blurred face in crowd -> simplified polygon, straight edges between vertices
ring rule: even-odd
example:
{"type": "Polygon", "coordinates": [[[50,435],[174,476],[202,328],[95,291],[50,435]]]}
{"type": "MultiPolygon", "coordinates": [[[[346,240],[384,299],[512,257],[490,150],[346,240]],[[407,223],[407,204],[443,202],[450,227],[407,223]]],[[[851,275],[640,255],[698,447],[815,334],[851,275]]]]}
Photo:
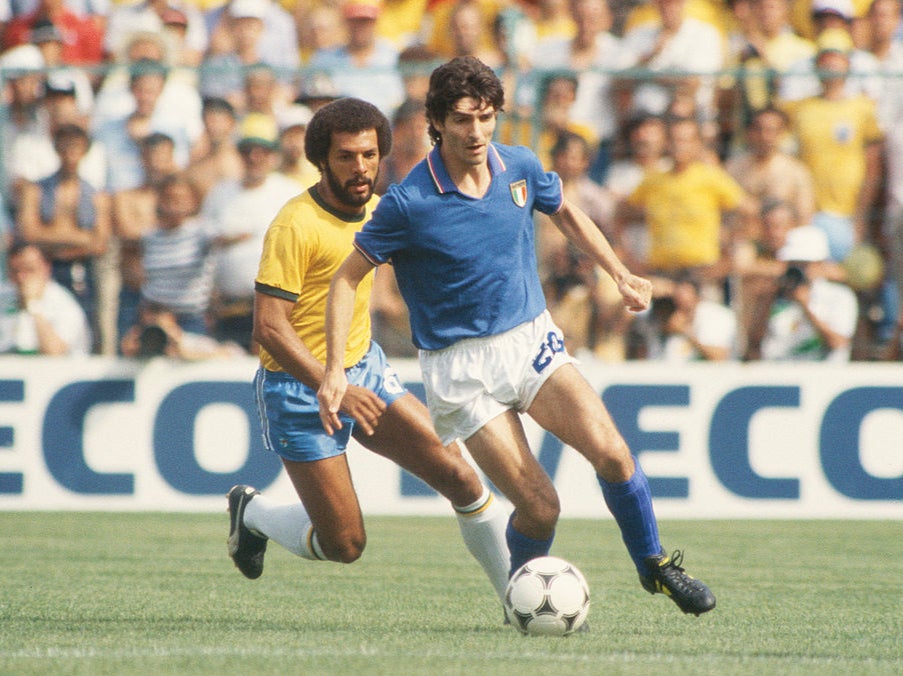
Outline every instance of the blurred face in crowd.
{"type": "Polygon", "coordinates": [[[236,51],[240,54],[249,49],[255,48],[258,44],[264,32],[264,24],[263,20],[253,17],[232,18],[232,32],[235,43],[236,51]]]}
{"type": "Polygon", "coordinates": [[[54,144],[57,155],[59,156],[61,172],[65,174],[76,174],[79,164],[88,152],[89,146],[88,140],[80,136],[66,135],[59,138],[54,144]]]}
{"type": "Polygon", "coordinates": [[[868,17],[870,28],[874,41],[883,44],[892,41],[901,21],[901,2],[897,0],[875,0],[869,8],[868,17]]]}
{"type": "Polygon", "coordinates": [[[676,309],[688,313],[692,314],[699,302],[699,293],[695,285],[691,281],[683,280],[676,283],[673,290],[672,298],[676,309]]]}
{"type": "Polygon", "coordinates": [[[784,118],[777,112],[760,112],[755,118],[749,127],[747,136],[750,149],[755,156],[762,157],[767,157],[778,151],[786,130],[784,118]]]}
{"type": "Polygon", "coordinates": [[[46,40],[38,44],[46,66],[56,66],[62,64],[63,43],[57,40],[46,40]]]}
{"type": "Polygon", "coordinates": [[[247,111],[266,112],[270,110],[276,90],[276,80],[274,75],[269,69],[255,69],[248,73],[245,79],[245,91],[247,111]]]}
{"type": "Polygon", "coordinates": [[[51,128],[64,124],[70,123],[81,124],[85,123],[85,117],[79,109],[77,100],[74,94],[53,92],[46,95],[44,101],[44,106],[48,113],[51,128]]]}
{"type": "Polygon", "coordinates": [[[698,126],[694,120],[679,120],[670,124],[668,128],[669,150],[676,167],[681,168],[695,161],[699,158],[701,150],[701,140],[698,126]]]}
{"type": "Polygon", "coordinates": [[[427,129],[426,117],[421,114],[411,116],[397,122],[393,127],[393,152],[410,156],[426,155],[430,149],[430,144],[427,129]]]}
{"type": "Polygon", "coordinates": [[[636,126],[631,135],[631,150],[634,157],[638,162],[648,159],[658,159],[664,154],[667,146],[667,132],[665,123],[661,119],[653,118],[644,121],[636,126]]]}
{"type": "Polygon", "coordinates": [[[174,180],[166,183],[162,186],[159,193],[158,206],[159,226],[166,228],[174,228],[179,226],[188,218],[196,213],[198,206],[198,198],[191,184],[184,180],[174,180]]]}
{"type": "Polygon", "coordinates": [[[576,100],[577,94],[577,82],[569,77],[553,78],[548,84],[544,95],[542,115],[544,125],[554,129],[565,129],[570,121],[570,112],[576,100]]]}
{"type": "Polygon", "coordinates": [[[767,37],[772,37],[779,34],[787,24],[789,12],[789,8],[787,0],[755,0],[752,4],[752,10],[758,26],[767,37]]]}
{"type": "Polygon", "coordinates": [[[578,179],[588,170],[590,163],[590,157],[586,145],[578,139],[570,139],[561,151],[556,153],[553,158],[553,170],[557,172],[563,181],[578,179]]]}
{"type": "Polygon", "coordinates": [[[371,18],[347,18],[346,23],[348,34],[348,45],[351,50],[368,48],[373,45],[376,39],[376,20],[371,18]]]}
{"type": "Polygon", "coordinates": [[[51,265],[36,246],[26,246],[10,257],[7,264],[9,278],[19,291],[19,295],[31,298],[40,297],[51,277],[51,265]]]}
{"type": "Polygon", "coordinates": [[[475,4],[467,3],[460,3],[452,15],[450,29],[456,55],[475,55],[479,47],[482,33],[482,20],[480,11],[475,4]]]}
{"type": "Polygon", "coordinates": [[[351,213],[360,213],[372,196],[379,170],[380,158],[377,130],[373,129],[360,132],[335,132],[332,136],[328,157],[321,170],[327,188],[332,199],[340,208],[351,213]]]}
{"type": "Polygon", "coordinates": [[[151,115],[154,110],[165,85],[165,79],[164,75],[157,73],[147,73],[139,76],[135,78],[131,86],[131,91],[135,100],[136,106],[135,110],[137,114],[147,117],[151,115]]]}
{"type": "Polygon", "coordinates": [[[165,57],[165,48],[158,40],[148,37],[139,37],[129,44],[126,51],[126,59],[130,62],[135,62],[143,60],[159,61],[163,61],[165,57]]]}
{"type": "Polygon", "coordinates": [[[219,142],[226,141],[231,139],[236,127],[236,119],[229,111],[220,109],[210,109],[203,112],[203,123],[208,136],[214,142],[219,142]]]}
{"type": "Polygon", "coordinates": [[[766,249],[773,254],[782,248],[786,242],[788,234],[792,228],[796,227],[797,223],[793,210],[788,205],[780,205],[767,211],[762,217],[762,241],[766,249]]]}
{"type": "Polygon", "coordinates": [[[610,30],[612,25],[612,15],[607,0],[572,0],[571,7],[572,15],[577,26],[578,35],[586,40],[594,37],[600,33],[610,30]]]}
{"type": "Polygon", "coordinates": [[[144,148],[142,150],[142,158],[145,175],[149,183],[154,183],[159,180],[174,173],[177,169],[174,156],[174,143],[163,141],[144,148]]]}
{"type": "Polygon", "coordinates": [[[44,77],[39,73],[28,73],[9,78],[8,82],[12,100],[17,106],[27,106],[35,104],[40,100],[44,77]]]}
{"type": "Polygon", "coordinates": [[[845,54],[835,51],[821,52],[816,59],[816,67],[819,78],[823,84],[827,83],[836,82],[845,79],[849,71],[849,57],[845,54]]]}
{"type": "Polygon", "coordinates": [[[685,0],[656,0],[656,4],[658,8],[661,19],[662,30],[666,32],[674,32],[682,25],[685,5],[685,0]]]}
{"type": "Polygon", "coordinates": [[[274,169],[277,157],[274,149],[257,143],[239,145],[239,149],[245,173],[244,182],[246,186],[260,185],[274,169]]]}
{"type": "Polygon", "coordinates": [[[295,125],[286,129],[281,133],[279,142],[282,155],[289,163],[293,165],[300,161],[304,156],[304,148],[306,132],[306,128],[301,125],[295,125]]]}

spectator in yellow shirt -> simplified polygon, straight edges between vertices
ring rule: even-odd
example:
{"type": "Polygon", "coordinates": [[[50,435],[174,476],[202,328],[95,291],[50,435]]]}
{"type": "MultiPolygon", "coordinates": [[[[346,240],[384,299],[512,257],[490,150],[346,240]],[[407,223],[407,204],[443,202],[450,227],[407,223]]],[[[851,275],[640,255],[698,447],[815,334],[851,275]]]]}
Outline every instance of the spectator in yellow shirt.
{"type": "Polygon", "coordinates": [[[786,104],[792,131],[797,141],[799,157],[812,173],[815,188],[816,210],[813,224],[825,230],[829,240],[831,259],[841,262],[855,245],[867,238],[868,220],[879,193],[883,136],[878,123],[875,102],[864,96],[848,96],[844,89],[850,66],[849,52],[853,48],[847,34],[838,32],[822,35],[816,62],[822,88],[821,95],[786,104]]]}
{"type": "Polygon", "coordinates": [[[727,272],[732,234],[722,225],[725,213],[737,211],[744,215],[754,215],[755,203],[722,167],[701,161],[704,149],[698,123],[695,119],[678,118],[670,121],[668,127],[668,140],[673,166],[669,171],[649,173],[627,199],[629,207],[640,210],[644,216],[649,236],[649,249],[645,273],[674,273],[684,269],[696,269],[710,282],[719,281],[727,272]]]}

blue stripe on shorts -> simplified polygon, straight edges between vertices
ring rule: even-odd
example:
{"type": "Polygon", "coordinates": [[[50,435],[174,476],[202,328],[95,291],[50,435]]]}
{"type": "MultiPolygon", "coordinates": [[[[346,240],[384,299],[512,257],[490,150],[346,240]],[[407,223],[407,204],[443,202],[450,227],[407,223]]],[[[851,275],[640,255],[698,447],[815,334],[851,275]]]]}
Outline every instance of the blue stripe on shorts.
{"type": "MultiPolygon", "coordinates": [[[[254,390],[265,448],[290,461],[307,462],[333,457],[345,452],[355,422],[348,415],[340,414],[343,427],[331,436],[326,433],[319,418],[319,407],[316,391],[303,384],[290,374],[258,368],[254,378],[254,390]]],[[[372,341],[369,351],[358,363],[345,371],[350,384],[370,389],[389,406],[407,391],[401,383],[378,344],[372,341]]]]}

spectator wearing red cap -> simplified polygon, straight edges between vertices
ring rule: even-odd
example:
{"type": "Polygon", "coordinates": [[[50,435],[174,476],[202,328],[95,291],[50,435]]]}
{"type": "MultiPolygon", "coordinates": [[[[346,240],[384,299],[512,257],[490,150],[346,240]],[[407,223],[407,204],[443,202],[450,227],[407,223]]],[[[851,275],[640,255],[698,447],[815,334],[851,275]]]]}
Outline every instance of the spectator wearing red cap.
{"type": "Polygon", "coordinates": [[[92,65],[100,63],[103,58],[102,44],[104,33],[97,23],[89,17],[78,15],[67,8],[62,0],[41,0],[35,10],[12,19],[7,26],[3,39],[4,49],[30,43],[34,26],[41,21],[49,21],[58,28],[63,38],[62,62],[69,65],[92,65]]]}

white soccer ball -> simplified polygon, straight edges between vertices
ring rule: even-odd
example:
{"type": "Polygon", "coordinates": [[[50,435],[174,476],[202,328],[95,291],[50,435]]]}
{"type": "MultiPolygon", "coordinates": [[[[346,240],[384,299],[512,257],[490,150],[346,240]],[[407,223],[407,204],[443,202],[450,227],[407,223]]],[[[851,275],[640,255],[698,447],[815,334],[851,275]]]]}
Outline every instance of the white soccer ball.
{"type": "Polygon", "coordinates": [[[566,636],[576,631],[584,624],[590,609],[590,597],[588,585],[583,575],[572,563],[554,556],[545,556],[528,561],[513,574],[507,586],[504,599],[505,613],[511,624],[525,635],[566,636]]]}

